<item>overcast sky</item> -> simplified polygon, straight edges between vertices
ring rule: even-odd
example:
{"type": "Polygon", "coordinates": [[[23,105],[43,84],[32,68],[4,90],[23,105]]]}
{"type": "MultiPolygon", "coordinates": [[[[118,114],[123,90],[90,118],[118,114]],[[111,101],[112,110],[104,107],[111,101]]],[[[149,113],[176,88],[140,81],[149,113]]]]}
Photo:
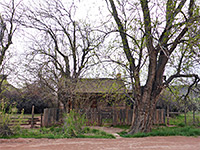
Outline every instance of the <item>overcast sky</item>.
{"type": "MultiPolygon", "coordinates": [[[[77,7],[76,12],[76,17],[75,17],[77,20],[85,18],[88,18],[87,22],[93,25],[97,25],[103,21],[101,20],[106,21],[104,20],[109,14],[105,0],[75,0],[75,1],[77,7]]],[[[13,64],[17,65],[16,69],[20,70],[19,64],[18,66],[17,63],[21,62],[19,61],[24,62],[24,57],[21,56],[21,53],[22,54],[29,49],[29,44],[31,43],[28,43],[25,34],[24,36],[24,32],[18,31],[17,30],[17,34],[15,36],[14,35],[13,44],[10,49],[13,53],[14,57],[12,58],[11,63],[15,63],[13,64]]],[[[152,15],[152,17],[157,18],[155,17],[160,17],[159,19],[163,18],[162,17],[162,11],[164,11],[164,10],[161,6],[159,9],[159,6],[157,10],[155,7],[155,11],[152,15]]],[[[17,1],[21,1],[27,5],[31,6],[32,2],[40,4],[39,3],[45,1],[43,0],[15,0],[17,1]]],[[[10,80],[12,83],[16,83],[16,77],[13,73],[12,75],[11,73],[10,80]]],[[[71,2],[69,1],[71,0],[63,0],[63,3],[66,3],[66,6],[68,6],[67,3],[71,2]]],[[[1,2],[3,1],[8,2],[11,0],[0,0],[1,2]]],[[[34,34],[32,29],[28,31],[31,32],[34,34]]],[[[153,5],[152,8],[153,9],[154,9],[153,5]]],[[[164,19],[166,18],[164,17],[163,17],[164,19]]],[[[161,1],[156,1],[159,2],[161,1]]],[[[162,30],[162,25],[161,28],[162,30]]],[[[1,7],[0,9],[1,11],[1,7]]]]}

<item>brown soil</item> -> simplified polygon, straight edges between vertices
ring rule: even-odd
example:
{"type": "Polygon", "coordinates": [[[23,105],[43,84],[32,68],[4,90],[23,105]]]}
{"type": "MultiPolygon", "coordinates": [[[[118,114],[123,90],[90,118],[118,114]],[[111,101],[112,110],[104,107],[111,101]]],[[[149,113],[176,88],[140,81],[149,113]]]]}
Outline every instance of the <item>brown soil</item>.
{"type": "MultiPolygon", "coordinates": [[[[173,137],[156,137],[134,138],[121,138],[117,136],[117,139],[77,139],[79,138],[73,139],[30,139],[32,138],[26,139],[21,139],[23,138],[15,139],[0,139],[0,150],[200,150],[200,137],[183,137],[179,136],[173,137]]],[[[116,135],[116,132],[120,132],[122,130],[120,129],[113,128],[99,127],[94,127],[105,131],[112,134],[116,135]]]]}
{"type": "Polygon", "coordinates": [[[196,137],[148,137],[144,138],[129,138],[107,139],[21,139],[23,138],[15,139],[1,139],[0,142],[0,150],[199,150],[200,148],[200,137],[194,138],[196,137]]]}

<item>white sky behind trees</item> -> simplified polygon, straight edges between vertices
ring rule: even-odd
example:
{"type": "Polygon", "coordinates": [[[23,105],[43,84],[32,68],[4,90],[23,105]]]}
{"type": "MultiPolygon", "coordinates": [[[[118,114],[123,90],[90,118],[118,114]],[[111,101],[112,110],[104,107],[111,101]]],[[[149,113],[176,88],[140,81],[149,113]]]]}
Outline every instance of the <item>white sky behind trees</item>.
{"type": "MultiPolygon", "coordinates": [[[[74,0],[75,5],[77,8],[75,14],[75,18],[77,21],[80,20],[84,20],[93,27],[94,27],[98,28],[102,23],[108,20],[110,20],[110,14],[107,7],[105,0],[74,0]]],[[[15,36],[14,34],[13,44],[10,49],[10,51],[13,55],[12,59],[10,61],[12,65],[16,65],[15,68],[19,73],[11,72],[9,80],[16,86],[19,81],[16,76],[23,75],[25,73],[20,71],[25,70],[21,64],[25,62],[26,62],[25,58],[23,54],[28,51],[29,51],[29,46],[31,46],[31,42],[29,40],[26,36],[28,35],[27,32],[28,32],[34,35],[36,33],[35,30],[29,29],[29,30],[22,28],[21,29],[16,31],[15,36]]],[[[102,66],[103,65],[98,65],[91,70],[90,69],[86,75],[88,77],[109,77],[109,75],[113,75],[118,73],[119,72],[123,73],[124,71],[115,65],[110,65],[110,63],[106,63],[102,66]]],[[[121,61],[125,60],[123,53],[124,52],[117,47],[116,48],[115,50],[116,54],[113,54],[113,51],[109,51],[108,47],[109,44],[113,46],[113,40],[115,40],[115,37],[111,37],[116,34],[111,34],[113,35],[109,37],[105,43],[105,46],[100,47],[103,48],[97,53],[101,53],[103,58],[105,54],[105,50],[107,55],[108,53],[113,59],[116,58],[120,60],[121,61]],[[118,51],[119,53],[116,52],[118,51]]],[[[151,2],[159,3],[160,7],[154,7],[154,3],[151,3],[150,9],[155,11],[154,12],[151,16],[156,22],[157,17],[158,18],[160,19],[157,21],[162,21],[163,18],[163,26],[161,23],[160,26],[160,31],[163,29],[164,24],[165,16],[161,16],[163,15],[165,10],[164,10],[162,6],[164,3],[160,1],[156,0],[155,0],[151,2]]],[[[30,6],[34,6],[33,2],[38,4],[43,2],[47,0],[16,0],[16,2],[20,1],[26,5],[30,6]]],[[[127,18],[131,17],[133,18],[137,18],[134,16],[138,16],[138,19],[142,18],[142,12],[140,11],[135,11],[135,13],[131,13],[132,11],[127,5],[126,10],[127,11],[128,10],[130,14],[127,18]]],[[[71,0],[63,0],[63,4],[67,5],[65,6],[70,6],[71,0]]],[[[145,78],[146,74],[146,70],[144,69],[143,73],[145,78]]],[[[135,5],[133,8],[139,8],[140,6],[135,5]]],[[[10,0],[2,0],[0,1],[10,2],[10,0]]],[[[173,71],[169,69],[167,72],[173,71]]],[[[139,35],[139,31],[136,35],[137,36],[139,35]]],[[[116,46],[120,45],[116,43],[116,46]]],[[[114,26],[116,26],[115,24],[114,22],[114,26]]],[[[1,12],[1,7],[0,10],[1,12]]]]}
{"type": "MultiPolygon", "coordinates": [[[[25,29],[24,27],[20,27],[15,33],[13,39],[13,43],[9,49],[7,53],[7,57],[5,61],[8,66],[13,69],[11,70],[7,68],[4,73],[9,74],[8,78],[10,82],[16,86],[19,86],[17,85],[19,82],[18,77],[26,75],[23,71],[25,69],[23,65],[21,64],[27,61],[24,54],[28,52],[32,43],[33,44],[28,37],[33,36],[37,37],[37,31],[32,29],[25,29]]],[[[75,17],[74,17],[77,21],[82,20],[87,20],[87,23],[91,24],[96,25],[98,21],[101,21],[100,17],[104,18],[102,17],[104,16],[99,15],[99,9],[100,7],[102,11],[104,6],[105,8],[105,1],[103,8],[100,2],[99,4],[98,1],[92,0],[84,0],[78,1],[80,0],[76,0],[74,1],[76,8],[75,17]]],[[[39,4],[46,1],[47,0],[15,0],[16,4],[20,3],[29,6],[33,6],[36,4],[40,5],[39,4]]],[[[71,6],[71,1],[67,0],[63,0],[63,4],[66,4],[66,9],[68,7],[67,6],[71,6]]],[[[8,3],[8,4],[12,1],[10,0],[1,0],[1,3],[4,4],[8,3]]],[[[0,11],[4,11],[5,10],[1,7],[0,6],[0,11]]],[[[108,9],[104,9],[104,13],[106,10],[108,9]]]]}

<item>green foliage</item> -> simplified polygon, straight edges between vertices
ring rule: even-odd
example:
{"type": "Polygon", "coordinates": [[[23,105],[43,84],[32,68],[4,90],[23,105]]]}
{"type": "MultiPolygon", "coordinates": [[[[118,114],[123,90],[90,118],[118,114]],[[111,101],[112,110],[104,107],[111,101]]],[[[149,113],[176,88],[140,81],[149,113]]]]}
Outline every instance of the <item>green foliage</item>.
{"type": "Polygon", "coordinates": [[[142,137],[155,136],[200,136],[200,132],[199,128],[189,127],[191,126],[187,126],[183,127],[158,127],[157,129],[153,129],[152,132],[146,133],[139,133],[132,135],[127,134],[127,132],[123,132],[125,131],[119,133],[120,136],[128,138],[142,137]]]}
{"type": "Polygon", "coordinates": [[[185,127],[185,123],[179,123],[178,126],[181,127],[185,127]]]}
{"type": "Polygon", "coordinates": [[[11,106],[11,104],[8,108],[7,105],[2,99],[2,102],[0,104],[0,137],[7,136],[9,136],[15,134],[20,131],[20,125],[22,122],[23,114],[23,110],[21,113],[16,120],[17,121],[13,123],[12,120],[13,115],[17,113],[18,110],[17,109],[15,106],[11,106]],[[13,124],[11,127],[10,124],[13,124]]]}
{"type": "Polygon", "coordinates": [[[71,111],[69,112],[71,113],[65,114],[64,115],[65,118],[64,121],[63,129],[66,135],[70,137],[76,137],[83,132],[83,126],[86,126],[86,122],[85,115],[81,115],[73,110],[71,111]]]}

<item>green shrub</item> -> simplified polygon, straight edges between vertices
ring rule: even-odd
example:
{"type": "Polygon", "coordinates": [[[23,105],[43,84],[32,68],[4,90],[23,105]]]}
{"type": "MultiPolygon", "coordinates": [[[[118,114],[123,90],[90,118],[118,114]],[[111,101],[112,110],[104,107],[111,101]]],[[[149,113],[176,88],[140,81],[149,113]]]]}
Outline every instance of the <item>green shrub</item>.
{"type": "Polygon", "coordinates": [[[17,114],[17,110],[15,106],[11,106],[11,105],[8,107],[7,108],[7,104],[2,100],[0,104],[0,137],[9,136],[13,135],[14,134],[15,134],[20,131],[20,125],[22,122],[23,112],[22,110],[21,116],[20,114],[16,120],[16,123],[15,124],[12,121],[12,117],[16,112],[17,114]],[[14,125],[10,126],[10,124],[14,124],[14,125]]]}
{"type": "Polygon", "coordinates": [[[185,127],[185,123],[179,123],[178,126],[181,127],[185,127]]]}
{"type": "Polygon", "coordinates": [[[78,113],[72,110],[73,111],[69,111],[71,112],[67,114],[64,114],[64,119],[65,117],[64,122],[63,128],[65,135],[66,133],[66,136],[72,137],[76,137],[83,132],[83,126],[86,126],[86,122],[85,115],[81,115],[78,113]]]}

